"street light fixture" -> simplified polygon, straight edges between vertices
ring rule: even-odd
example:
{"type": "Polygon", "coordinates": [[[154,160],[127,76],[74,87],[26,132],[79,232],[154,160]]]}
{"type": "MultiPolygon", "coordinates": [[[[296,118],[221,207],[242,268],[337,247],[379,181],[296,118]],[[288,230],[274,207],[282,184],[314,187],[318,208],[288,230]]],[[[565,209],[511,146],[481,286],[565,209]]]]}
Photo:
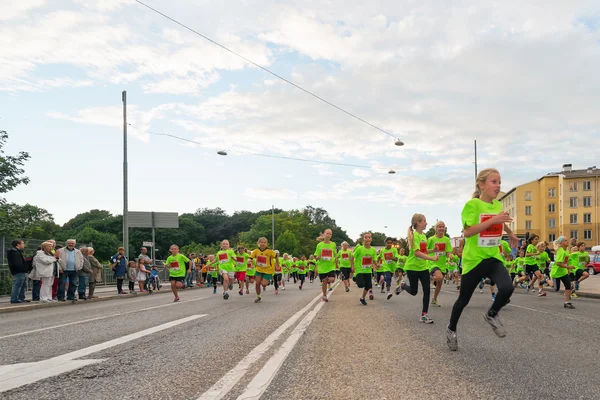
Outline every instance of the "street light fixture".
{"type": "Polygon", "coordinates": [[[391,169],[388,171],[388,174],[395,174],[396,173],[395,170],[391,169]]]}
{"type": "Polygon", "coordinates": [[[221,151],[217,151],[217,154],[222,156],[226,156],[227,154],[227,152],[223,150],[219,150],[221,151]]]}
{"type": "Polygon", "coordinates": [[[395,143],[396,146],[404,146],[404,142],[399,139],[397,139],[395,143]]]}

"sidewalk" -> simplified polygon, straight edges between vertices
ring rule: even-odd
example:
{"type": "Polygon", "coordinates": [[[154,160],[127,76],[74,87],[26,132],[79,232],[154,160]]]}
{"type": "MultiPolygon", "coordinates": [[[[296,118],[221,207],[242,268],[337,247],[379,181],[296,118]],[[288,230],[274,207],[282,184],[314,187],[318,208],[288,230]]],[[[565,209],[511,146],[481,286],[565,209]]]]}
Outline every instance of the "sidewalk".
{"type": "MultiPolygon", "coordinates": [[[[591,276],[580,284],[580,289],[577,293],[578,296],[583,297],[600,299],[600,274],[591,276]]],[[[564,293],[564,289],[560,289],[560,293],[564,293]]],[[[551,291],[551,288],[546,288],[547,291],[551,291]]]]}
{"type": "MultiPolygon", "coordinates": [[[[75,302],[69,301],[48,303],[34,302],[14,304],[10,304],[10,296],[4,296],[0,297],[0,314],[5,313],[31,310],[36,309],[52,307],[67,306],[77,305],[109,300],[145,296],[150,295],[150,293],[145,293],[118,295],[117,292],[116,285],[110,285],[108,286],[100,286],[95,289],[94,295],[99,297],[89,300],[79,300],[75,302]]],[[[171,294],[170,284],[164,284],[164,282],[160,291],[157,290],[152,292],[152,295],[167,293],[171,294]]],[[[200,289],[206,288],[196,286],[192,288],[186,288],[185,291],[200,289]]],[[[26,293],[26,299],[31,301],[31,293],[30,291],[26,293]]]]}

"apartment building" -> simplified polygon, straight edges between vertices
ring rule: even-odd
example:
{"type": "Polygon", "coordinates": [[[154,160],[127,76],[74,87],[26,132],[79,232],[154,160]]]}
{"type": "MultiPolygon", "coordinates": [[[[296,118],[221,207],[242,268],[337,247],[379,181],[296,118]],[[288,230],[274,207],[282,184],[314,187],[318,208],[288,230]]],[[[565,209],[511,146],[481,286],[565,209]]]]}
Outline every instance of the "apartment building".
{"type": "Polygon", "coordinates": [[[511,189],[499,199],[502,203],[504,211],[508,212],[513,219],[510,228],[520,237],[525,237],[526,232],[539,235],[542,240],[553,241],[561,235],[585,242],[587,247],[591,247],[600,243],[600,224],[599,213],[600,199],[599,194],[600,170],[595,166],[584,169],[573,169],[571,164],[564,164],[560,172],[551,172],[534,181],[528,182],[511,189]]]}

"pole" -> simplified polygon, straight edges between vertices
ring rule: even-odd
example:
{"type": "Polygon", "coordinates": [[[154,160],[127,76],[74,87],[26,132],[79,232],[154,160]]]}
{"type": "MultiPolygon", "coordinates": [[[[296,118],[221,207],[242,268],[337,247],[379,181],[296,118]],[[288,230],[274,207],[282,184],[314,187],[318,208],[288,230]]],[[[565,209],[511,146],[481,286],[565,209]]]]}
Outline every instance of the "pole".
{"type": "Polygon", "coordinates": [[[156,213],[152,212],[152,245],[151,256],[153,264],[151,265],[156,265],[155,260],[155,249],[156,245],[155,238],[155,214],[156,213]]]}
{"type": "Polygon", "coordinates": [[[478,171],[477,158],[477,143],[475,139],[474,142],[474,155],[475,163],[474,162],[475,169],[475,180],[477,180],[478,171]]]}
{"type": "Polygon", "coordinates": [[[129,249],[128,226],[128,174],[127,151],[127,110],[126,91],[122,91],[123,111],[123,246],[125,249],[125,255],[128,256],[129,249]]]}
{"type": "Polygon", "coordinates": [[[275,228],[274,211],[274,205],[272,205],[272,244],[274,250],[275,248],[275,228]]]}

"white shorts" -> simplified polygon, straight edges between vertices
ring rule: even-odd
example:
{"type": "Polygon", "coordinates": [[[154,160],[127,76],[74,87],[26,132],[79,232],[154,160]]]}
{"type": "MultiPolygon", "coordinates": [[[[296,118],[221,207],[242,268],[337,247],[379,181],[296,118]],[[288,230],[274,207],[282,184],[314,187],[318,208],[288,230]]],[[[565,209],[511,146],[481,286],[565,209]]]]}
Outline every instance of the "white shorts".
{"type": "Polygon", "coordinates": [[[219,270],[219,274],[222,276],[226,275],[227,274],[229,279],[234,279],[235,275],[235,272],[230,272],[223,270],[219,270]]]}

